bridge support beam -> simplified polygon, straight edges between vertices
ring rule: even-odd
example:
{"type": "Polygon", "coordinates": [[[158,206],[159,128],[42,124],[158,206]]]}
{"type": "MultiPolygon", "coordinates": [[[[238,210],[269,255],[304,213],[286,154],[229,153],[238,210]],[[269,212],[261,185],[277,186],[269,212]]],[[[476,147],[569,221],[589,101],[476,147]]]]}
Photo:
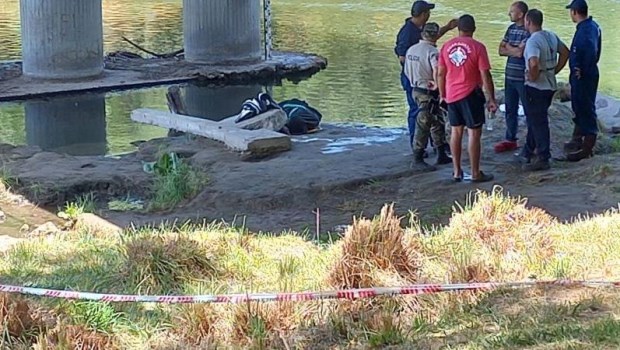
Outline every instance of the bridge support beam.
{"type": "Polygon", "coordinates": [[[103,72],[103,40],[102,17],[102,0],[21,0],[20,10],[21,22],[23,74],[34,78],[53,79],[76,79],[97,76],[103,72]]]}
{"type": "Polygon", "coordinates": [[[261,1],[257,0],[183,0],[183,22],[185,57],[187,61],[201,63],[214,63],[232,61],[255,61],[260,59],[262,55],[260,22],[261,18],[261,1]]]}

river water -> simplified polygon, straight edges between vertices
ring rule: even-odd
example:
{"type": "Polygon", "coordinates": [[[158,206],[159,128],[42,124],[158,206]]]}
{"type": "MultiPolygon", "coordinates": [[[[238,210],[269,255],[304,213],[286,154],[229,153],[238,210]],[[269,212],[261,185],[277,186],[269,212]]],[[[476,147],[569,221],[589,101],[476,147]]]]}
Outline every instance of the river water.
{"type": "MultiPolygon", "coordinates": [[[[298,83],[286,82],[272,89],[275,100],[298,98],[306,100],[322,112],[326,121],[358,122],[383,126],[403,126],[406,112],[405,97],[399,83],[399,66],[393,52],[395,35],[407,16],[412,1],[394,0],[353,1],[337,0],[316,0],[309,2],[297,0],[275,0],[273,4],[275,49],[313,52],[329,58],[328,68],[309,79],[298,83]]],[[[152,88],[133,91],[47,101],[38,101],[26,104],[0,104],[0,141],[16,144],[34,144],[52,150],[61,150],[77,154],[123,153],[133,150],[132,141],[165,136],[167,131],[160,128],[132,123],[129,117],[131,110],[142,107],[166,109],[165,88],[152,88]]],[[[182,0],[103,0],[105,51],[133,50],[120,39],[123,35],[154,51],[173,51],[182,47],[181,18],[182,0]]],[[[507,11],[511,1],[469,0],[438,1],[431,20],[443,23],[454,17],[468,12],[476,17],[478,29],[476,37],[487,45],[492,61],[494,78],[498,87],[502,86],[504,59],[496,55],[498,44],[508,23],[507,11]]],[[[603,28],[604,46],[600,67],[602,71],[601,92],[620,98],[620,36],[613,32],[620,17],[620,0],[590,0],[591,13],[603,28]]],[[[0,0],[0,60],[20,59],[19,0],[0,0]]],[[[250,86],[221,89],[206,89],[185,92],[198,94],[213,113],[207,117],[217,118],[235,113],[244,99],[256,93],[262,87],[250,86]]],[[[531,7],[542,9],[545,14],[545,27],[555,31],[569,45],[575,28],[564,8],[568,0],[529,1],[531,7]]],[[[442,42],[456,34],[451,32],[442,42]]],[[[566,79],[566,70],[560,77],[566,79]]]]}

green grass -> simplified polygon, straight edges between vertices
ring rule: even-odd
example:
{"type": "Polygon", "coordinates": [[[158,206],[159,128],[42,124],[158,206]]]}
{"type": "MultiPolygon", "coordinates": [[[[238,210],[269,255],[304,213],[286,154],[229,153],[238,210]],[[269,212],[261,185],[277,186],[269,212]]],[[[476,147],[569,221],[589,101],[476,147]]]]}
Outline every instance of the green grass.
{"type": "Polygon", "coordinates": [[[149,205],[149,210],[154,211],[166,210],[171,209],[183,201],[196,195],[201,188],[208,180],[204,175],[196,171],[186,163],[181,162],[178,167],[168,172],[162,173],[156,173],[153,188],[153,198],[149,205]]]}
{"type": "Polygon", "coordinates": [[[90,193],[78,196],[74,202],[67,202],[60,213],[59,216],[66,218],[70,220],[76,220],[80,214],[89,213],[94,213],[96,210],[96,195],[91,192],[90,193]]]}
{"type": "MultiPolygon", "coordinates": [[[[449,225],[436,227],[422,235],[419,220],[404,229],[388,207],[373,220],[356,220],[342,240],[312,243],[293,233],[277,236],[248,234],[245,230],[216,225],[150,228],[111,237],[82,230],[68,235],[29,239],[17,245],[0,258],[0,281],[5,283],[105,293],[136,294],[198,294],[325,290],[337,288],[402,285],[431,282],[510,281],[531,278],[620,279],[620,213],[615,211],[562,224],[541,210],[527,208],[523,199],[510,197],[496,189],[490,193],[478,193],[454,209],[449,225]]],[[[381,298],[371,300],[227,305],[182,305],[114,304],[2,296],[1,318],[7,320],[0,328],[4,333],[25,316],[12,310],[26,302],[31,308],[32,324],[6,339],[29,348],[57,338],[68,344],[89,343],[93,349],[174,349],[199,348],[305,349],[360,348],[533,349],[614,349],[620,347],[620,294],[615,289],[552,288],[381,298]],[[39,315],[47,313],[54,315],[46,324],[39,315]]]]}

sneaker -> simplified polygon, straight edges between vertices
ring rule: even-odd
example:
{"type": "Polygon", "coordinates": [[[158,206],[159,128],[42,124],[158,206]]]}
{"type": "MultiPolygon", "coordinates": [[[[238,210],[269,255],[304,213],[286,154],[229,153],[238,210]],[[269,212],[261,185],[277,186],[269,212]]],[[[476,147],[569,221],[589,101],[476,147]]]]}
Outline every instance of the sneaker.
{"type": "Polygon", "coordinates": [[[497,143],[494,147],[494,149],[496,153],[500,153],[512,151],[517,150],[518,146],[517,142],[511,141],[504,141],[497,143]]]}

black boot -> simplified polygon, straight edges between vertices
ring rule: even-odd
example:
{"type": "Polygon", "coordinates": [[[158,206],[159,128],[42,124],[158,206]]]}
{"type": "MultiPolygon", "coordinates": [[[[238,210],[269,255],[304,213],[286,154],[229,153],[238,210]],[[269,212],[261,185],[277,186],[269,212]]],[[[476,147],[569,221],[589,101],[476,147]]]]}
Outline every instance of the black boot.
{"type": "Polygon", "coordinates": [[[437,170],[434,166],[430,165],[424,161],[424,156],[425,150],[421,149],[422,150],[415,150],[414,153],[414,160],[412,164],[412,169],[416,170],[417,171],[426,172],[433,171],[437,170]]]}
{"type": "Polygon", "coordinates": [[[571,140],[570,141],[565,143],[564,146],[564,150],[565,154],[567,154],[579,151],[582,147],[583,143],[583,136],[579,127],[575,124],[571,140]]]}
{"type": "Polygon", "coordinates": [[[451,164],[452,162],[452,158],[447,154],[446,149],[446,145],[442,145],[442,146],[437,147],[437,151],[438,155],[436,163],[436,165],[440,165],[451,164]]]}
{"type": "Polygon", "coordinates": [[[592,157],[593,155],[593,150],[597,139],[597,135],[585,135],[581,149],[567,154],[566,157],[568,161],[575,162],[592,157]]]}

